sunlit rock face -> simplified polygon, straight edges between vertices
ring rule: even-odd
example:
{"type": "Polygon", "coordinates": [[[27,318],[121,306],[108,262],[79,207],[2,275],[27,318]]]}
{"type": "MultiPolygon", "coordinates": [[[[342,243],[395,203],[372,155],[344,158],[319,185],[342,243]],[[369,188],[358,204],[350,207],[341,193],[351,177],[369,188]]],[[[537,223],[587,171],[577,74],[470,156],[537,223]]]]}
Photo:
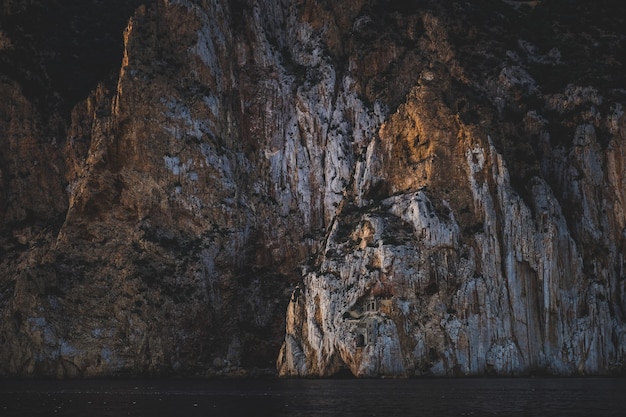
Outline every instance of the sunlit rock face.
{"type": "MultiPolygon", "coordinates": [[[[120,53],[95,65],[77,28],[77,54],[58,49],[61,43],[25,36],[29,13],[40,13],[42,4],[9,2],[1,11],[3,21],[17,22],[0,31],[0,89],[8,101],[0,105],[0,374],[72,377],[108,375],[243,375],[270,368],[285,376],[329,376],[347,370],[357,376],[573,374],[623,373],[626,350],[624,255],[626,181],[623,55],[624,12],[582,5],[512,2],[442,5],[437,2],[218,1],[169,0],[127,5],[111,15],[101,40],[117,39],[120,53]],[[76,85],[68,84],[61,57],[74,56],[90,77],[73,68],[76,85]]],[[[95,1],[84,7],[55,10],[76,28],[89,27],[90,12],[104,6],[95,1]]]]}

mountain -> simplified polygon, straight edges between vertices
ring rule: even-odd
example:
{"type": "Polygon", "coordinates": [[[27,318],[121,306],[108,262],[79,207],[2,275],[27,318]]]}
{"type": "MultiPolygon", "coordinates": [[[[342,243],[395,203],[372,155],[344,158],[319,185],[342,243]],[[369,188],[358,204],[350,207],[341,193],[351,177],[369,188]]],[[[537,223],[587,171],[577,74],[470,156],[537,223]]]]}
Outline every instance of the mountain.
{"type": "Polygon", "coordinates": [[[626,366],[626,139],[625,12],[618,1],[583,2],[574,0],[453,2],[384,0],[156,0],[148,1],[6,0],[0,14],[0,375],[75,377],[138,375],[243,375],[324,376],[519,375],[542,372],[559,375],[623,374],[626,366]]]}

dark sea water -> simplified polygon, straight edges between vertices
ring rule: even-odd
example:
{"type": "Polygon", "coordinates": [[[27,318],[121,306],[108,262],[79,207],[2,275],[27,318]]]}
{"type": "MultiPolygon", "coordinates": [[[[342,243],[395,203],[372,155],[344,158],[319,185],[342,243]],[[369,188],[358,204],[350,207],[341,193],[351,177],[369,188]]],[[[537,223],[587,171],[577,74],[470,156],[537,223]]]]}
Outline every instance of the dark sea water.
{"type": "Polygon", "coordinates": [[[260,380],[105,380],[67,381],[0,381],[0,416],[83,416],[88,417],[117,416],[208,416],[212,417],[237,416],[320,416],[384,416],[388,417],[429,416],[626,416],[626,378],[591,378],[587,379],[541,378],[499,379],[469,379],[349,380],[274,379],[260,380]]]}

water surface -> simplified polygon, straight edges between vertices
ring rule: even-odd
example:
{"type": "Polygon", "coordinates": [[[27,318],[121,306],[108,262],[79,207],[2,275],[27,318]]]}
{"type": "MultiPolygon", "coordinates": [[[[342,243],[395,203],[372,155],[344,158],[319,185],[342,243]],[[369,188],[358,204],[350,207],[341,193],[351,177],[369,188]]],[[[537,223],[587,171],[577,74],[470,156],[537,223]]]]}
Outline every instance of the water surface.
{"type": "Polygon", "coordinates": [[[626,416],[626,379],[622,378],[531,378],[509,379],[474,378],[468,379],[353,380],[282,379],[252,380],[102,380],[68,381],[0,381],[0,416],[79,416],[94,417],[113,416],[180,416],[241,417],[248,416],[305,417],[339,416],[348,417],[381,416],[389,417],[430,416],[626,416]]]}

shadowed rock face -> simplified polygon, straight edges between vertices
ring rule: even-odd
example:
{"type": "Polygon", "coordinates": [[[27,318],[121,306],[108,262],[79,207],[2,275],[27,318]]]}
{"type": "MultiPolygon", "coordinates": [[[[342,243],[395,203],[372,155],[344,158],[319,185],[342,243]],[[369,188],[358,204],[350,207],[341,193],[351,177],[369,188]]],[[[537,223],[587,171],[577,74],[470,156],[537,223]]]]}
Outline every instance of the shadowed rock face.
{"type": "Polygon", "coordinates": [[[246,374],[277,367],[279,375],[331,375],[348,370],[356,376],[399,375],[513,375],[540,371],[566,375],[623,372],[626,352],[624,257],[626,150],[623,7],[608,1],[591,6],[576,1],[459,3],[382,1],[218,1],[74,2],[40,2],[7,2],[0,11],[0,280],[0,374],[25,376],[182,375],[246,374]]]}

